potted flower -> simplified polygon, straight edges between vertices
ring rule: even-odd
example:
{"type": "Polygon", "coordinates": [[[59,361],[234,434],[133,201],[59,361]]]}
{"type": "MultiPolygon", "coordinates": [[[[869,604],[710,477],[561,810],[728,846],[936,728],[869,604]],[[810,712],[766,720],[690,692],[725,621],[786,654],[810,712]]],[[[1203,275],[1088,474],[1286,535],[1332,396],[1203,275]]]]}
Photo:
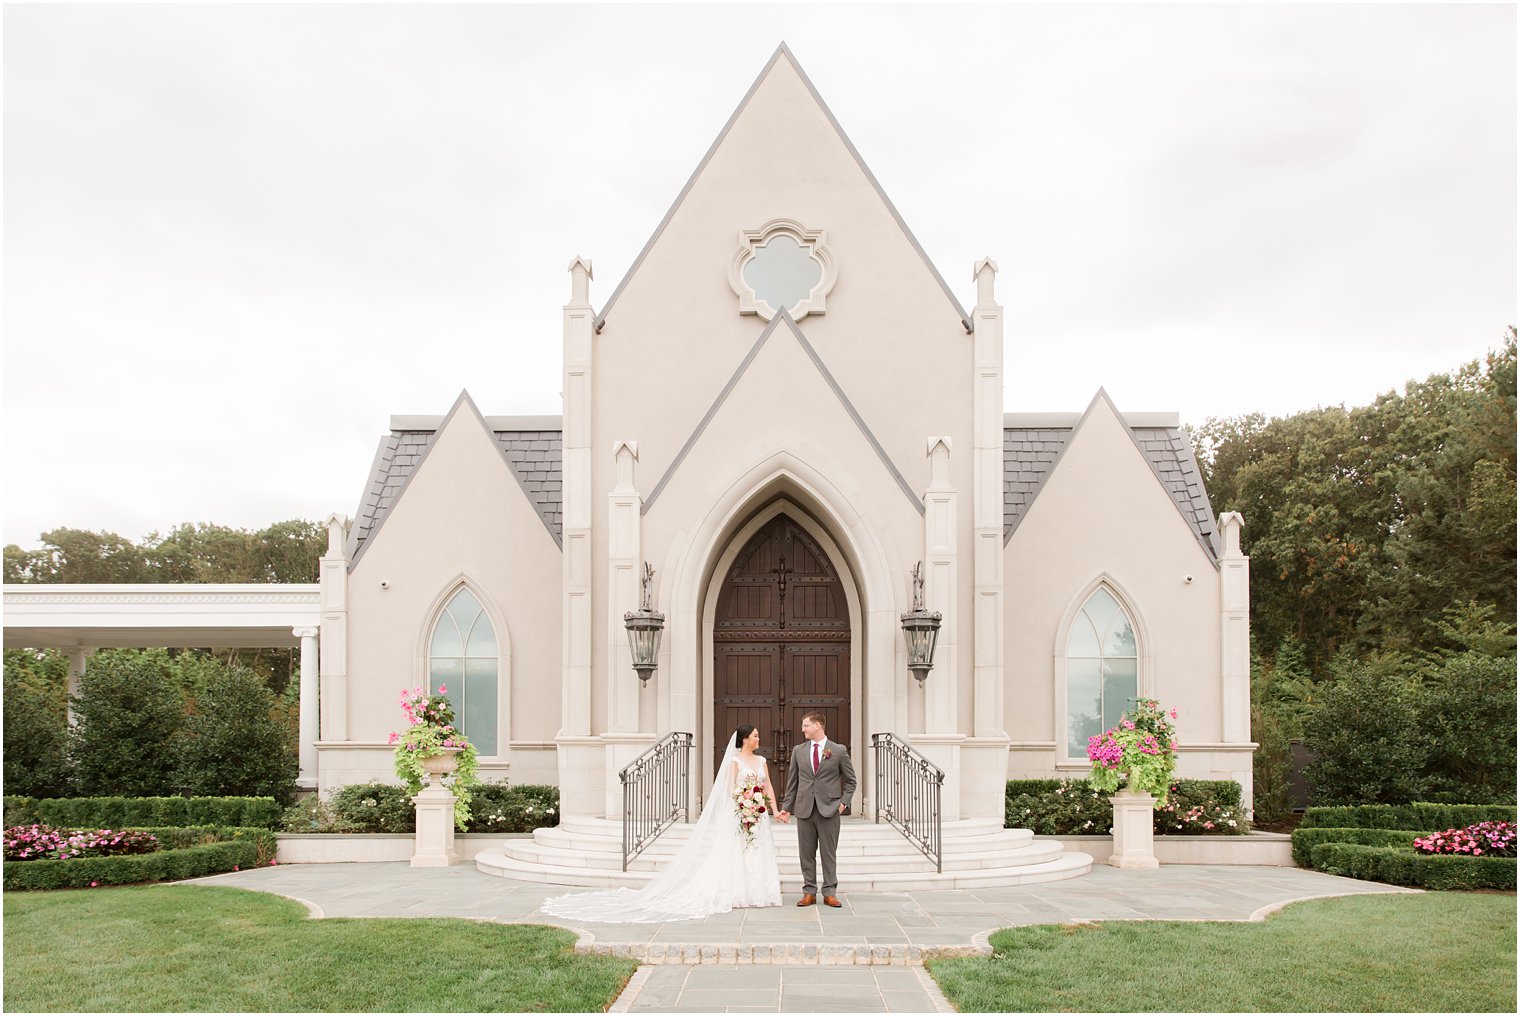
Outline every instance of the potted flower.
{"type": "Polygon", "coordinates": [[[469,818],[470,784],[476,782],[477,752],[463,733],[456,728],[452,704],[444,697],[447,688],[441,685],[436,694],[429,694],[421,687],[401,692],[400,705],[409,723],[402,733],[391,732],[389,741],[396,746],[394,754],[395,771],[413,796],[442,781],[455,796],[455,824],[463,830],[469,818]]]}
{"type": "Polygon", "coordinates": [[[1091,784],[1096,790],[1112,792],[1114,848],[1110,863],[1121,868],[1155,868],[1152,812],[1156,806],[1165,804],[1176,761],[1175,731],[1170,721],[1176,719],[1176,709],[1164,711],[1155,699],[1137,699],[1134,709],[1125,713],[1117,726],[1089,738],[1088,757],[1092,764],[1091,784]]]}

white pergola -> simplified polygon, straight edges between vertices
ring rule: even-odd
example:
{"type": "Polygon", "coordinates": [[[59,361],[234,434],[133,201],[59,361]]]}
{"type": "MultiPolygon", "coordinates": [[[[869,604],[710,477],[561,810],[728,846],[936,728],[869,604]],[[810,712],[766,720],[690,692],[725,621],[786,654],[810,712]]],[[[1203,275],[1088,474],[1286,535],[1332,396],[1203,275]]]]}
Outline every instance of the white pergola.
{"type": "Polygon", "coordinates": [[[75,694],[88,657],[98,649],[125,647],[234,648],[300,648],[299,751],[300,785],[316,787],[316,743],[318,727],[318,639],[320,619],[320,586],[313,584],[7,584],[3,586],[3,643],[6,648],[58,649],[67,653],[69,694],[75,694]]]}

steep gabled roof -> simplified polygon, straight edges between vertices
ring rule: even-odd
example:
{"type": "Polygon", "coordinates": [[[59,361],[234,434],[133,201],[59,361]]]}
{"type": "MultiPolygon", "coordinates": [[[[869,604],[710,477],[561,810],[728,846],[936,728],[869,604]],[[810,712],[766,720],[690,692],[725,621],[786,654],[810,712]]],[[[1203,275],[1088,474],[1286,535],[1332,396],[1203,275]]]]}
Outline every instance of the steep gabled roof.
{"type": "Polygon", "coordinates": [[[350,571],[365,551],[433,446],[436,437],[459,410],[466,406],[492,437],[495,446],[557,545],[562,545],[562,429],[557,417],[519,418],[482,416],[464,391],[445,417],[392,417],[392,432],[381,439],[364,493],[350,529],[346,552],[350,571]]]}
{"type": "MultiPolygon", "coordinates": [[[[1189,439],[1175,422],[1158,426],[1152,413],[1127,418],[1116,411],[1131,437],[1208,556],[1217,565],[1222,551],[1216,523],[1189,439]]],[[[1102,389],[1079,419],[1069,422],[1058,416],[1042,421],[1026,418],[1004,426],[1004,499],[1005,545],[1012,536],[1069,445],[1071,436],[1078,430],[1100,398],[1113,405],[1102,389]]]]}
{"type": "Polygon", "coordinates": [[[908,483],[811,344],[787,311],[783,308],[763,331],[675,456],[642,505],[641,513],[647,513],[726,400],[774,332],[783,324],[800,345],[885,468],[919,514],[924,514],[926,510],[924,503],[908,483]]]}
{"type": "Polygon", "coordinates": [[[950,302],[967,333],[973,330],[972,320],[934,265],[836,118],[784,41],[778,46],[712,144],[627,272],[614,290],[594,322],[594,331],[600,332],[619,296],[634,276],[742,114],[761,85],[779,61],[784,58],[794,70],[860,169],[950,302]]]}

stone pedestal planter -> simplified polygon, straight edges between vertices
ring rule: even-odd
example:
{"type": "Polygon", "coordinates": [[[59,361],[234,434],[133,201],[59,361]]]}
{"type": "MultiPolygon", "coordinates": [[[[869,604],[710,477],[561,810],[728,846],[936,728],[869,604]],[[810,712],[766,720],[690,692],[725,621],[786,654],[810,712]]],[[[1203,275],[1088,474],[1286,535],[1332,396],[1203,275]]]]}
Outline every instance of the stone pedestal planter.
{"type": "Polygon", "coordinates": [[[457,798],[439,782],[441,777],[454,770],[459,749],[443,749],[440,754],[422,760],[429,775],[429,783],[413,800],[416,812],[415,850],[410,863],[412,867],[447,866],[457,862],[454,807],[457,798]]]}
{"type": "Polygon", "coordinates": [[[1112,795],[1113,817],[1113,853],[1108,862],[1113,866],[1128,869],[1155,868],[1159,866],[1154,850],[1153,831],[1153,818],[1155,799],[1152,795],[1124,790],[1112,795]]]}

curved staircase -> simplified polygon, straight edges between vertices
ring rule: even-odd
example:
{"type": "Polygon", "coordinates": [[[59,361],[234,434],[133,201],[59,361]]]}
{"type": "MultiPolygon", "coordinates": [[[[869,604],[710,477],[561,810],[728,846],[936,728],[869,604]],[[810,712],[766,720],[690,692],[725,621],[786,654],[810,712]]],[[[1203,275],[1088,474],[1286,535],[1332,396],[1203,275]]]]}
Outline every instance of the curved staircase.
{"type": "MultiPolygon", "coordinates": [[[[996,819],[969,819],[945,822],[942,829],[942,873],[892,825],[848,817],[843,820],[838,850],[838,876],[844,892],[891,892],[1012,886],[1080,877],[1090,870],[1094,860],[1087,854],[1063,850],[1059,841],[1039,839],[1028,829],[1004,829],[996,819]]],[[[596,887],[641,886],[672,858],[690,833],[690,825],[675,824],[622,871],[622,829],[620,821],[597,818],[565,818],[558,827],[537,830],[531,838],[504,840],[501,847],[476,854],[477,870],[495,876],[560,885],[596,887]]],[[[801,892],[795,824],[774,825],[784,892],[801,892]]]]}

